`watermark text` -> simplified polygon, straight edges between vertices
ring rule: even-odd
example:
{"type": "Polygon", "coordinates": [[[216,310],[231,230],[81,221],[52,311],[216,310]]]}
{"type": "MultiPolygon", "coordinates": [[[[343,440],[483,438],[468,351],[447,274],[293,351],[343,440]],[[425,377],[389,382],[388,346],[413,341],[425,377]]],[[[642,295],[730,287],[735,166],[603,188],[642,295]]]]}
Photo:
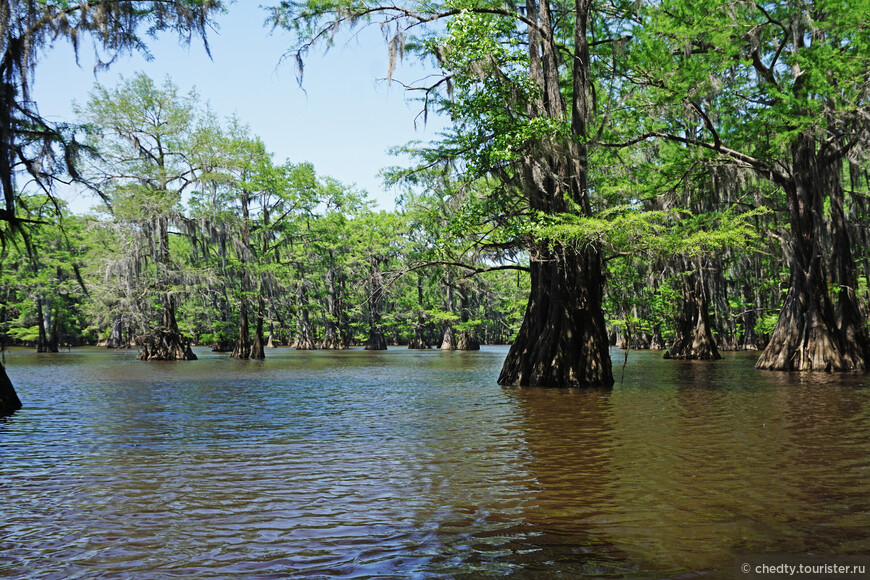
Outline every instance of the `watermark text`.
{"type": "Polygon", "coordinates": [[[870,579],[870,555],[828,556],[788,555],[782,554],[759,554],[755,555],[744,555],[735,557],[735,578],[745,579],[754,578],[805,578],[870,579]]]}

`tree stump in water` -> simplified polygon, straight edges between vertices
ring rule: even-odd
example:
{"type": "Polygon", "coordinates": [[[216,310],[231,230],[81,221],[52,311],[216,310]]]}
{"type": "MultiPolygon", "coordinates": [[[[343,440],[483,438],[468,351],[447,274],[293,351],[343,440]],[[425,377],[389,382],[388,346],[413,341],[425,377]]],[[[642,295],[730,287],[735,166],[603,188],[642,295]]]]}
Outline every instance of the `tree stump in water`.
{"type": "Polygon", "coordinates": [[[722,358],[713,335],[707,312],[703,309],[693,308],[686,316],[682,317],[678,325],[673,345],[664,355],[664,359],[689,360],[718,360],[722,358]]]}
{"type": "Polygon", "coordinates": [[[2,364],[0,364],[0,416],[9,415],[22,407],[22,404],[2,364]]]}
{"type": "Polygon", "coordinates": [[[151,334],[139,337],[137,341],[142,348],[137,358],[141,360],[197,360],[196,355],[191,351],[190,340],[176,331],[165,328],[159,328],[151,334]]]}
{"type": "Polygon", "coordinates": [[[480,343],[475,334],[468,331],[464,331],[459,333],[456,343],[456,350],[469,351],[475,351],[480,350],[480,343]]]}
{"type": "Polygon", "coordinates": [[[699,263],[694,271],[690,269],[692,265],[686,263],[683,268],[691,273],[684,276],[683,287],[683,301],[682,310],[675,329],[675,336],[672,348],[664,353],[664,359],[691,360],[717,360],[722,358],[715,339],[712,333],[712,326],[710,321],[708,293],[703,279],[699,272],[703,271],[703,264],[699,263]]]}
{"type": "Polygon", "coordinates": [[[424,327],[422,320],[416,324],[414,328],[414,335],[409,342],[408,348],[420,350],[430,348],[426,342],[424,336],[424,327]]]}
{"type": "Polygon", "coordinates": [[[369,338],[363,350],[387,350],[387,345],[382,330],[379,328],[371,328],[369,338]]]}
{"type": "Polygon", "coordinates": [[[456,350],[456,338],[452,326],[446,326],[442,334],[442,339],[440,347],[440,350],[456,350]]]}
{"type": "Polygon", "coordinates": [[[321,348],[325,350],[345,350],[348,348],[348,344],[342,339],[336,335],[331,336],[327,336],[322,343],[321,348]]]}
{"type": "Polygon", "coordinates": [[[602,279],[600,254],[593,247],[578,252],[573,248],[561,246],[551,248],[541,243],[533,252],[530,268],[531,291],[521,327],[509,350],[498,379],[499,385],[574,388],[613,386],[614,382],[605,321],[602,308],[602,279]]]}

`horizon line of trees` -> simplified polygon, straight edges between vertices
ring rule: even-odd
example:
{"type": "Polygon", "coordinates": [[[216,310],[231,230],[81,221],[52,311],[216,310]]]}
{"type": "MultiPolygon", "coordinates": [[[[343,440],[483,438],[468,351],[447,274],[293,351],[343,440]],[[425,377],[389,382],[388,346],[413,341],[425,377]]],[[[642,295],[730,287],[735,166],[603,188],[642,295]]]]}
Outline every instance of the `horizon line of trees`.
{"type": "Polygon", "coordinates": [[[363,192],[317,173],[310,164],[276,163],[263,143],[235,118],[223,120],[199,104],[195,92],[183,93],[168,79],[160,85],[141,73],[111,89],[97,85],[87,103],[76,106],[87,135],[83,142],[96,153],[81,174],[102,197],[102,210],[95,216],[70,216],[58,201],[43,195],[19,196],[19,214],[30,222],[26,247],[9,243],[0,253],[3,296],[0,300],[0,328],[5,344],[32,343],[41,352],[56,352],[62,344],[99,343],[115,348],[135,344],[142,359],[193,359],[190,344],[207,344],[240,358],[263,358],[268,345],[291,344],[300,349],[340,349],[359,344],[375,351],[400,342],[418,348],[476,350],[480,343],[507,343],[516,331],[528,280],[502,267],[487,266],[491,258],[459,240],[449,248],[432,245],[437,216],[411,204],[397,212],[375,211],[363,192]]]}
{"type": "MultiPolygon", "coordinates": [[[[387,344],[466,350],[485,344],[511,344],[519,332],[531,278],[528,254],[509,246],[480,245],[481,236],[493,234],[479,225],[479,212],[493,183],[481,180],[469,185],[440,170],[425,174],[425,190],[409,186],[395,211],[375,211],[363,192],[317,173],[310,164],[276,163],[264,144],[236,118],[222,119],[198,104],[196,92],[183,93],[169,78],[160,85],[142,73],[111,88],[96,86],[88,102],[76,108],[88,136],[84,141],[96,154],[81,172],[102,199],[102,210],[87,216],[71,215],[60,201],[38,194],[18,196],[20,215],[30,223],[25,244],[7,243],[0,253],[0,340],[7,345],[33,345],[41,352],[56,352],[65,345],[98,344],[113,348],[137,346],[143,359],[195,359],[190,344],[205,345],[240,358],[263,358],[268,346],[290,345],[299,349],[386,348],[387,344]]],[[[764,349],[771,339],[789,286],[783,243],[788,231],[783,195],[740,168],[697,166],[709,189],[686,188],[661,198],[615,209],[612,217],[584,225],[612,247],[601,271],[607,280],[602,298],[608,345],[628,349],[665,349],[668,358],[716,359],[720,350],[764,349]],[[619,252],[630,243],[615,236],[644,238],[645,252],[619,252]]],[[[855,261],[862,266],[855,293],[861,312],[870,306],[870,258],[864,206],[852,206],[855,261]]],[[[559,237],[565,224],[555,223],[549,236],[559,237]]]]}

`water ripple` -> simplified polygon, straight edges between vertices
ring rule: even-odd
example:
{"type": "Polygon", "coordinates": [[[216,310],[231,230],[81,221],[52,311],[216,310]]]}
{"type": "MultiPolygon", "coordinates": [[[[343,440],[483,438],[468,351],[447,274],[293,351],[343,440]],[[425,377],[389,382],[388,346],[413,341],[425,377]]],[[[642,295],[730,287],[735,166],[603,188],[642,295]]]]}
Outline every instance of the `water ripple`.
{"type": "Polygon", "coordinates": [[[266,361],[235,361],[203,351],[200,362],[144,364],[120,353],[91,350],[52,356],[12,352],[7,363],[26,408],[0,423],[0,481],[6,501],[0,527],[0,574],[10,578],[427,577],[620,575],[638,577],[725,573],[740,552],[866,553],[870,547],[870,458],[868,393],[860,375],[814,378],[753,371],[750,359],[736,355],[708,365],[661,360],[651,353],[632,354],[624,379],[611,391],[562,391],[500,388],[494,383],[505,350],[488,348],[479,353],[389,352],[300,353],[274,350],[266,361]]]}

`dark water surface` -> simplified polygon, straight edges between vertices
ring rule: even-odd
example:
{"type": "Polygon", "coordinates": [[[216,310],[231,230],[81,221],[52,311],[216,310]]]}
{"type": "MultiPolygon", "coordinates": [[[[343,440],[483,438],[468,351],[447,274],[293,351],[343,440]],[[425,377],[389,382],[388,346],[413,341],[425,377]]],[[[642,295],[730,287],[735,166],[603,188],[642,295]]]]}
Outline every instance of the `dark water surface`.
{"type": "Polygon", "coordinates": [[[497,387],[495,382],[506,349],[489,347],[475,354],[395,349],[381,353],[268,351],[266,361],[235,361],[199,348],[199,362],[142,363],[132,354],[87,348],[57,355],[7,352],[8,371],[26,407],[0,423],[0,576],[15,578],[265,578],[350,576],[369,577],[621,577],[730,576],[735,553],[870,554],[870,395],[866,375],[808,375],[754,371],[754,354],[731,354],[717,363],[663,361],[658,353],[632,353],[620,383],[622,353],[613,351],[618,385],[611,391],[562,391],[497,387]]]}

